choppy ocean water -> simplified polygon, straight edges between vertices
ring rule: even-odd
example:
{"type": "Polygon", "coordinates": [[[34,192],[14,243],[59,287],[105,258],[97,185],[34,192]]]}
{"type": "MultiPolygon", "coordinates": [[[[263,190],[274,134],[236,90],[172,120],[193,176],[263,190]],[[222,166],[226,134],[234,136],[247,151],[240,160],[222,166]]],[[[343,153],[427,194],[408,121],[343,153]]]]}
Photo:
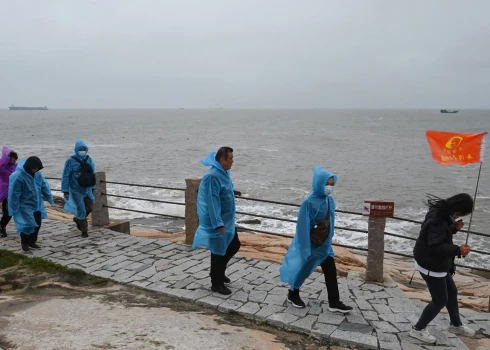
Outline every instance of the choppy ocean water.
{"type": "MultiPolygon", "coordinates": [[[[396,216],[422,220],[426,210],[424,203],[427,193],[445,197],[461,192],[474,193],[479,165],[443,167],[432,160],[425,134],[426,129],[467,132],[490,131],[490,111],[480,110],[461,111],[457,114],[442,114],[435,110],[181,110],[61,110],[39,111],[1,111],[0,142],[16,150],[22,158],[32,155],[40,156],[45,166],[44,176],[60,177],[65,160],[73,151],[75,139],[79,136],[90,146],[89,153],[96,162],[98,171],[105,171],[109,181],[154,184],[173,187],[185,187],[185,178],[202,176],[207,169],[199,161],[222,145],[233,146],[235,159],[232,176],[236,188],[246,196],[299,204],[310,191],[314,163],[337,174],[339,179],[334,194],[338,209],[361,211],[363,200],[390,200],[395,202],[396,216]]],[[[490,167],[486,162],[483,166],[472,230],[490,234],[490,167]]],[[[183,192],[112,185],[108,192],[123,195],[183,202],[183,192]]],[[[238,200],[237,204],[240,211],[295,219],[297,211],[292,207],[238,200]]],[[[109,201],[115,206],[174,215],[184,215],[184,207],[174,205],[113,198],[109,201]]],[[[268,232],[294,233],[294,224],[261,218],[261,225],[248,225],[268,232]]],[[[389,220],[386,231],[404,235],[416,236],[420,226],[411,223],[389,220]]],[[[338,213],[336,226],[367,229],[367,218],[338,213]]],[[[366,234],[337,230],[335,238],[344,244],[366,246],[366,234]]],[[[389,249],[410,253],[414,242],[388,236],[386,240],[389,249]]],[[[472,236],[469,241],[475,248],[490,251],[488,239],[472,236]]],[[[111,216],[122,218],[141,218],[141,214],[111,210],[111,216]]],[[[476,255],[466,261],[485,266],[484,257],[476,255]]],[[[50,181],[53,188],[59,188],[58,181],[50,181]]],[[[457,236],[458,243],[464,241],[465,234],[457,236]]],[[[159,225],[160,220],[151,220],[152,224],[159,225]]],[[[238,220],[247,218],[239,215],[238,220]]]]}

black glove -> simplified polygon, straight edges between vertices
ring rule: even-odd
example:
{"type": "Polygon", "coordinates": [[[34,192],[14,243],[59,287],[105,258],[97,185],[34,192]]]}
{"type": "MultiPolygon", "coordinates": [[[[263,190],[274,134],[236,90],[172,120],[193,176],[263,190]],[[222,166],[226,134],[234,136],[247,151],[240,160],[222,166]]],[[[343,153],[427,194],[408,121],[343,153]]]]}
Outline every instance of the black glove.
{"type": "Polygon", "coordinates": [[[453,276],[455,275],[456,267],[454,264],[449,270],[450,275],[453,276]]]}

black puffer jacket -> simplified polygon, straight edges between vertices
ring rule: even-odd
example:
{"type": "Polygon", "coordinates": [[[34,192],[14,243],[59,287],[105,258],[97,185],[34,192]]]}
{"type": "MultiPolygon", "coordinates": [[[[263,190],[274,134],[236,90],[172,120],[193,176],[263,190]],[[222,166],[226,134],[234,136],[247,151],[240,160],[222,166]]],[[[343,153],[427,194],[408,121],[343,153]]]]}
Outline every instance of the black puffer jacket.
{"type": "Polygon", "coordinates": [[[414,249],[414,258],[421,267],[433,272],[448,272],[454,270],[454,260],[456,256],[460,257],[460,247],[454,244],[452,236],[458,232],[451,217],[440,217],[435,210],[431,209],[427,214],[422,226],[421,230],[414,249]]]}

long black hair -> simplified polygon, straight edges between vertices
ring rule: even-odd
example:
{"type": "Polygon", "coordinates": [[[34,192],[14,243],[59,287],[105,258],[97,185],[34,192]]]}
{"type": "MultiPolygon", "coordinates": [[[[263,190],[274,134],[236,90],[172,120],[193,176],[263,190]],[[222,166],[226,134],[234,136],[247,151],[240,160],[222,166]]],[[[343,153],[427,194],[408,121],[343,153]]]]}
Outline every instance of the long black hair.
{"type": "Polygon", "coordinates": [[[436,196],[429,194],[427,204],[429,208],[437,211],[438,216],[448,216],[453,214],[458,213],[462,216],[470,214],[474,209],[474,202],[472,198],[469,194],[465,193],[461,193],[445,199],[442,199],[436,196]]]}

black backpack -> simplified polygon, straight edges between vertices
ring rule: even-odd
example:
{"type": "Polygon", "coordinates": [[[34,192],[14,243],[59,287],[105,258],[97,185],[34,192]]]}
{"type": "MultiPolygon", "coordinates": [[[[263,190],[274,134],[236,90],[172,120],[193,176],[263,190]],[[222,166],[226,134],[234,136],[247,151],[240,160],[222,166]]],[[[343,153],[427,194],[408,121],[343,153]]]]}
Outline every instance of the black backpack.
{"type": "Polygon", "coordinates": [[[81,160],[74,156],[71,157],[76,160],[80,165],[80,170],[79,170],[77,179],[80,186],[84,188],[92,187],[96,185],[96,178],[91,165],[87,162],[89,158],[88,155],[85,159],[81,160]]]}

